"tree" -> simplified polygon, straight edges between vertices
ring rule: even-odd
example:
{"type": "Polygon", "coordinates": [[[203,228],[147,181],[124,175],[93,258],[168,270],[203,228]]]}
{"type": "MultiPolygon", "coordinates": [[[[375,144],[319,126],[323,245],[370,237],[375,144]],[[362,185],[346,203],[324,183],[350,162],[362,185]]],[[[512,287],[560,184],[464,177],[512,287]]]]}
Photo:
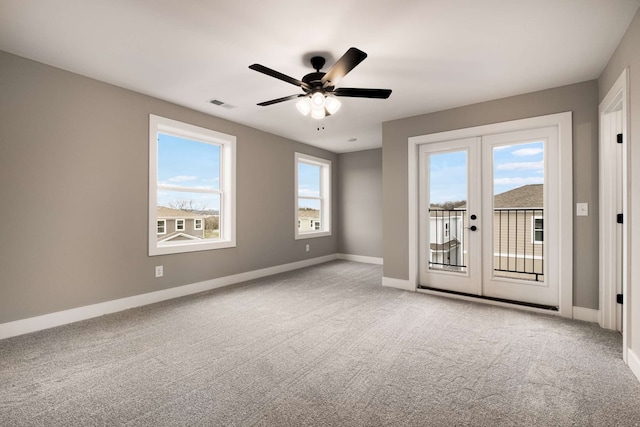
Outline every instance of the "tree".
{"type": "Polygon", "coordinates": [[[199,211],[203,211],[205,207],[202,203],[198,204],[194,200],[188,199],[178,199],[169,203],[169,207],[173,209],[177,209],[189,212],[199,211]]]}

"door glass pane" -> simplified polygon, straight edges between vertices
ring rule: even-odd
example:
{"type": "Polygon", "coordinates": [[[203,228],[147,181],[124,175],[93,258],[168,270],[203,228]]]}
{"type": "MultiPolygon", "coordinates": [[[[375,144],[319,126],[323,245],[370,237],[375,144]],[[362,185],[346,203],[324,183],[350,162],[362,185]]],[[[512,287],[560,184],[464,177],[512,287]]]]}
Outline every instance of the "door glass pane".
{"type": "Polygon", "coordinates": [[[429,236],[429,250],[428,269],[433,270],[441,270],[464,273],[467,271],[468,249],[467,241],[468,231],[466,227],[467,222],[468,180],[468,154],[466,150],[433,154],[429,155],[429,236]]]}
{"type": "Polygon", "coordinates": [[[497,146],[493,147],[493,174],[494,178],[493,189],[493,243],[494,277],[511,278],[544,283],[544,141],[537,141],[510,145],[497,146]]]}

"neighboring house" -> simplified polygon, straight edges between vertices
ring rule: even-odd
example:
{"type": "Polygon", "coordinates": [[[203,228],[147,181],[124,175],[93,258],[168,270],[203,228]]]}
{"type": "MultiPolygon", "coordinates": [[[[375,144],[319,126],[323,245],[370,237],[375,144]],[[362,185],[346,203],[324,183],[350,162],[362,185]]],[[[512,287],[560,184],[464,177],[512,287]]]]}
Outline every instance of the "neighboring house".
{"type": "Polygon", "coordinates": [[[440,207],[431,205],[429,210],[430,216],[430,240],[431,268],[437,268],[461,270],[465,266],[463,225],[466,214],[464,207],[460,210],[446,210],[440,207]]]}
{"type": "Polygon", "coordinates": [[[320,211],[315,209],[305,208],[300,208],[298,215],[298,229],[300,232],[321,230],[321,224],[320,211]]]}
{"type": "MultiPolygon", "coordinates": [[[[496,276],[538,281],[543,281],[544,217],[543,184],[533,184],[519,187],[494,196],[493,242],[494,262],[493,268],[496,276]]],[[[466,265],[467,244],[464,231],[468,220],[465,204],[450,210],[431,205],[429,210],[430,214],[430,268],[462,271],[466,265]]]]}
{"type": "Polygon", "coordinates": [[[205,228],[205,220],[206,216],[200,213],[186,211],[179,209],[175,209],[162,206],[157,206],[157,238],[158,242],[170,242],[184,240],[188,240],[203,239],[205,236],[204,232],[205,228]]]}
{"type": "Polygon", "coordinates": [[[542,281],[544,262],[543,258],[544,240],[544,184],[532,184],[519,187],[494,196],[494,269],[497,276],[520,278],[528,280],[542,281]]]}

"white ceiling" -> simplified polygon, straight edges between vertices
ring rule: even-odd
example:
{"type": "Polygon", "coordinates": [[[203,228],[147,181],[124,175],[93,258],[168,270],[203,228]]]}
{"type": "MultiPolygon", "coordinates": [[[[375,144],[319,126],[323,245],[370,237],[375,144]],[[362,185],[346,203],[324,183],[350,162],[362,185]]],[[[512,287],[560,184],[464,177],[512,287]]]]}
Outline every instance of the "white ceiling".
{"type": "Polygon", "coordinates": [[[640,4],[640,0],[394,0],[269,0],[0,0],[0,49],[12,53],[292,139],[340,153],[382,146],[381,122],[598,78],[640,4]],[[313,70],[305,59],[310,53],[325,52],[330,55],[325,70],[352,45],[366,52],[369,56],[336,86],[393,89],[388,100],[343,98],[342,110],[323,121],[324,130],[317,131],[318,122],[297,112],[294,100],[262,108],[255,103],[298,93],[301,89],[247,68],[256,62],[298,79],[313,70]],[[211,98],[236,106],[231,110],[209,104],[211,98]]]}

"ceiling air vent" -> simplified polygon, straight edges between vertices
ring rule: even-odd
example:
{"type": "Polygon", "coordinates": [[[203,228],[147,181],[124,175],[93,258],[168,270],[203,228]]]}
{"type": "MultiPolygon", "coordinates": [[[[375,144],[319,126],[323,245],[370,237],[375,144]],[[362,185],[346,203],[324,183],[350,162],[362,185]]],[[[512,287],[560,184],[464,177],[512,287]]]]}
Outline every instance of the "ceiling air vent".
{"type": "Polygon", "coordinates": [[[231,105],[224,102],[216,99],[213,99],[209,101],[209,102],[214,105],[219,106],[223,108],[230,109],[236,108],[236,106],[231,105]]]}

